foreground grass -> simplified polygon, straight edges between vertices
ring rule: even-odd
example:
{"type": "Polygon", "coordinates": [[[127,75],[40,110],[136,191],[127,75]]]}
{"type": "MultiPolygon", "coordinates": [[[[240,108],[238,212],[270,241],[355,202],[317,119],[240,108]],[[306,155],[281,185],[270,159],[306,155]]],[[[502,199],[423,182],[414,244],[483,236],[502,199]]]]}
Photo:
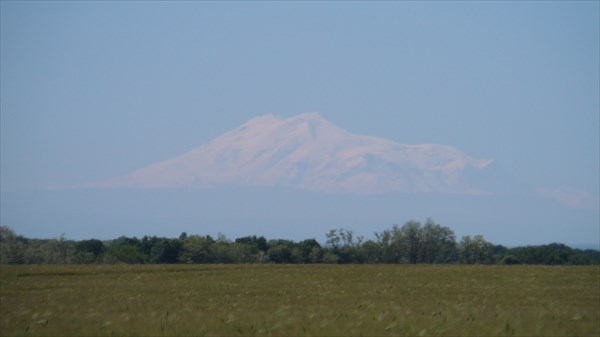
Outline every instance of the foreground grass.
{"type": "Polygon", "coordinates": [[[600,267],[482,266],[333,265],[273,265],[101,266],[0,266],[0,336],[120,336],[124,335],[147,336],[201,336],[205,335],[236,336],[353,336],[406,336],[600,336],[600,267]]]}

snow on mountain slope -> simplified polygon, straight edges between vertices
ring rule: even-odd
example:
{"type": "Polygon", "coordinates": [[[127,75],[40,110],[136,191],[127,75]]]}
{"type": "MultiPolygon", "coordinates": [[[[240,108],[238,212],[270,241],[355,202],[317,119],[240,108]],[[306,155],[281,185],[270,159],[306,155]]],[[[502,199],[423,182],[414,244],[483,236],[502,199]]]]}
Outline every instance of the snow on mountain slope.
{"type": "Polygon", "coordinates": [[[441,192],[467,194],[485,193],[468,184],[462,173],[467,168],[483,169],[492,161],[474,159],[450,146],[434,144],[411,145],[398,143],[380,138],[353,134],[337,127],[317,113],[307,113],[284,119],[271,115],[260,116],[214,139],[210,143],[192,150],[178,157],[151,165],[121,177],[102,182],[89,184],[88,187],[131,187],[148,188],[171,187],[205,187],[222,185],[245,186],[283,186],[325,192],[367,194],[396,191],[409,192],[441,192]]]}

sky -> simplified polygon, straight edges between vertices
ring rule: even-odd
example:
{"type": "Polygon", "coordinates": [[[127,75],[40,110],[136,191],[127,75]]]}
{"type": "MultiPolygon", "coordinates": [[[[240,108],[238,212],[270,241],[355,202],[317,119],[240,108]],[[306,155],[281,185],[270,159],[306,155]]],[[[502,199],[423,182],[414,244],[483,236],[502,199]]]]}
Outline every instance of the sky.
{"type": "MultiPolygon", "coordinates": [[[[533,187],[538,195],[568,209],[574,220],[584,222],[579,232],[569,237],[572,242],[597,242],[600,158],[600,3],[596,1],[462,2],[108,2],[1,1],[0,6],[0,142],[1,222],[23,235],[56,236],[65,231],[74,237],[154,234],[156,227],[144,229],[138,216],[122,214],[122,221],[138,222],[134,231],[115,223],[118,211],[103,220],[104,230],[91,225],[88,232],[73,226],[103,208],[101,204],[88,213],[80,213],[90,205],[73,206],[72,217],[59,197],[40,197],[54,188],[112,178],[189,151],[255,117],[269,113],[286,117],[315,110],[333,123],[353,133],[371,135],[409,144],[432,143],[451,145],[476,158],[493,158],[496,164],[533,187]],[[55,214],[47,210],[49,198],[55,200],[55,214]]],[[[530,242],[564,238],[561,228],[544,237],[541,223],[526,236],[530,242]]],[[[478,230],[474,216],[448,220],[474,224],[463,231],[478,230]]],[[[486,231],[502,240],[499,229],[486,231]]],[[[527,222],[529,216],[524,210],[517,215],[527,222]]],[[[412,216],[404,213],[397,221],[408,221],[412,216]]],[[[324,214],[322,222],[336,220],[324,214]]],[[[236,233],[234,224],[224,230],[236,233]]],[[[212,221],[218,222],[218,213],[214,212],[212,221]]],[[[384,228],[390,223],[376,223],[384,228]]]]}

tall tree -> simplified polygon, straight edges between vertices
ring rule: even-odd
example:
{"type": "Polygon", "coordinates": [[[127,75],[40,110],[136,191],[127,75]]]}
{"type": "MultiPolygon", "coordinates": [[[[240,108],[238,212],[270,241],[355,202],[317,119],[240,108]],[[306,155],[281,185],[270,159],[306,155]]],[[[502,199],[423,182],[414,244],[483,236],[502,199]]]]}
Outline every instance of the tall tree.
{"type": "Polygon", "coordinates": [[[25,250],[26,248],[22,238],[17,237],[12,230],[5,226],[0,226],[0,264],[20,264],[25,262],[25,250]]]}
{"type": "Polygon", "coordinates": [[[419,258],[421,254],[422,248],[422,227],[420,223],[416,221],[412,220],[404,224],[401,229],[401,233],[404,243],[408,257],[409,263],[414,264],[419,263],[419,258]]]}
{"type": "Polygon", "coordinates": [[[493,246],[490,242],[486,241],[482,235],[477,235],[473,237],[468,235],[463,237],[460,243],[460,254],[462,262],[468,264],[488,264],[494,262],[492,258],[493,254],[492,252],[493,246]]]}
{"type": "Polygon", "coordinates": [[[421,229],[420,240],[420,244],[421,252],[419,262],[424,263],[437,263],[445,261],[443,254],[447,255],[453,250],[455,249],[455,236],[453,231],[447,227],[443,227],[436,223],[432,218],[428,218],[421,229]]]}

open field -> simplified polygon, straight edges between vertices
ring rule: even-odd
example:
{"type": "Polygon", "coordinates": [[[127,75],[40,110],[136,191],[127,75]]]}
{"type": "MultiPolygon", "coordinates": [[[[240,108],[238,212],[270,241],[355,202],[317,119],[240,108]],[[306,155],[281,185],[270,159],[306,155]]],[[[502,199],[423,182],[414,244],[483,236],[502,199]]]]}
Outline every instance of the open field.
{"type": "Polygon", "coordinates": [[[486,266],[330,265],[126,265],[12,266],[2,265],[0,283],[1,314],[0,336],[118,336],[122,335],[153,336],[163,335],[174,336],[241,336],[346,336],[350,335],[379,336],[600,336],[600,267],[486,266]]]}

